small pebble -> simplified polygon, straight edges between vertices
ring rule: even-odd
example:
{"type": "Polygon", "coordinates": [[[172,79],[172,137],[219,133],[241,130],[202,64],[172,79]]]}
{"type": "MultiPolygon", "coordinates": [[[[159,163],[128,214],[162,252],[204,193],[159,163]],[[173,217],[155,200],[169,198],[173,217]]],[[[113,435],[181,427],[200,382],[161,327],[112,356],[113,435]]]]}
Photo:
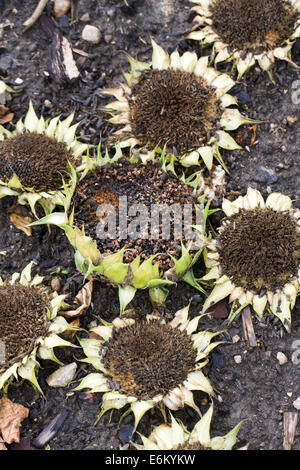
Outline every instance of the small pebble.
{"type": "Polygon", "coordinates": [[[59,18],[66,14],[69,9],[71,5],[71,1],[69,0],[55,0],[54,3],[54,8],[53,8],[55,16],[58,18],[59,18]]]}
{"type": "Polygon", "coordinates": [[[105,34],[104,37],[104,41],[108,44],[110,43],[112,39],[112,35],[110,34],[105,34]]]}
{"type": "Polygon", "coordinates": [[[300,349],[298,349],[294,351],[293,352],[291,356],[291,361],[294,363],[292,364],[298,365],[300,362],[300,349]]]}
{"type": "Polygon", "coordinates": [[[44,106],[48,108],[52,108],[53,106],[52,102],[50,100],[46,99],[45,98],[44,105],[44,106]]]}
{"type": "Polygon", "coordinates": [[[276,356],[277,359],[280,365],[282,365],[288,362],[288,358],[286,356],[283,352],[278,352],[276,356]]]}
{"type": "Polygon", "coordinates": [[[17,78],[14,83],[17,85],[19,85],[23,84],[23,80],[21,78],[17,78]]]}
{"type": "Polygon", "coordinates": [[[51,287],[54,291],[59,292],[61,285],[60,281],[58,277],[54,277],[51,281],[51,287]]]}
{"type": "Polygon", "coordinates": [[[234,335],[232,338],[232,342],[235,343],[239,342],[240,340],[240,339],[239,335],[234,335]]]}
{"type": "Polygon", "coordinates": [[[93,44],[97,44],[100,42],[101,38],[101,34],[100,30],[96,27],[91,25],[87,25],[83,28],[82,35],[82,39],[88,42],[93,44]]]}
{"type": "Polygon", "coordinates": [[[50,375],[46,380],[48,385],[55,388],[58,387],[64,387],[68,386],[73,379],[74,379],[77,367],[76,361],[72,363],[61,367],[50,375]]]}
{"type": "Polygon", "coordinates": [[[300,410],[300,395],[293,403],[294,408],[298,410],[300,410]]]}
{"type": "Polygon", "coordinates": [[[89,13],[87,13],[83,14],[80,18],[80,21],[84,22],[88,22],[90,21],[90,17],[89,13]]]}
{"type": "Polygon", "coordinates": [[[242,360],[242,359],[241,355],[235,355],[234,358],[234,360],[236,364],[240,364],[242,360]]]}

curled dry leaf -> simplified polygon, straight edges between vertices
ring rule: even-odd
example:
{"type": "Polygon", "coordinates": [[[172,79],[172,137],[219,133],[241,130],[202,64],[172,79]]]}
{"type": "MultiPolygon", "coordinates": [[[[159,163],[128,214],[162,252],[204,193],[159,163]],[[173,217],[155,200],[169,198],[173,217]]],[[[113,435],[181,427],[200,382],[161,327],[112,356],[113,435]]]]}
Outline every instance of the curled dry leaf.
{"type": "MultiPolygon", "coordinates": [[[[65,336],[69,339],[70,342],[73,342],[74,336],[76,335],[77,331],[75,330],[70,330],[65,332],[65,336]]],[[[73,327],[80,328],[80,320],[79,318],[75,318],[73,321],[69,322],[70,326],[73,327]]]]}
{"type": "Polygon", "coordinates": [[[75,298],[75,301],[79,304],[78,308],[72,310],[66,311],[63,312],[64,316],[68,317],[69,318],[81,316],[86,309],[90,306],[92,298],[93,288],[93,280],[89,280],[83,287],[79,292],[75,298]]]}
{"type": "Polygon", "coordinates": [[[32,217],[27,216],[23,216],[19,214],[15,213],[11,213],[13,214],[10,214],[10,220],[13,225],[20,230],[22,230],[27,236],[31,236],[32,234],[32,228],[27,225],[31,224],[33,221],[32,217]]]}
{"type": "Polygon", "coordinates": [[[56,17],[59,18],[67,13],[71,6],[71,1],[69,0],[54,0],[54,6],[53,10],[56,17]]]}
{"type": "Polygon", "coordinates": [[[0,125],[2,125],[8,123],[12,121],[14,117],[14,113],[9,113],[7,114],[1,118],[0,119],[0,125]]]}
{"type": "Polygon", "coordinates": [[[29,409],[19,404],[14,403],[4,396],[0,401],[0,431],[4,440],[8,444],[15,442],[20,442],[20,428],[22,421],[28,417],[29,413],[29,409]]]}

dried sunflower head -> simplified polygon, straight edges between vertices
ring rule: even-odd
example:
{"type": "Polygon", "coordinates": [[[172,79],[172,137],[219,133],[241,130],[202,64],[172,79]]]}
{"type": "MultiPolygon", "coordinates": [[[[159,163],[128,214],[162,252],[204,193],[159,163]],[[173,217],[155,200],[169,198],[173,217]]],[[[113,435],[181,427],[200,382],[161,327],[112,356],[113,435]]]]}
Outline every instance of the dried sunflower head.
{"type": "Polygon", "coordinates": [[[91,163],[88,173],[77,186],[73,199],[74,207],[72,213],[53,213],[41,219],[33,224],[55,224],[62,227],[75,250],[75,261],[78,269],[86,275],[100,276],[119,287],[120,308],[122,312],[133,298],[137,289],[149,289],[152,300],[161,303],[166,295],[164,287],[181,279],[202,292],[205,292],[194,276],[193,267],[201,254],[202,242],[198,235],[198,230],[204,230],[206,218],[210,211],[208,207],[203,211],[203,205],[194,190],[199,184],[199,177],[194,178],[190,181],[180,179],[157,162],[150,162],[146,165],[131,163],[124,159],[103,157],[102,161],[91,163]],[[112,231],[104,232],[107,224],[112,225],[112,231]],[[187,222],[188,213],[191,214],[190,223],[187,222]],[[140,231],[136,230],[137,225],[141,227],[140,231]],[[164,224],[163,215],[167,216],[164,224]]]}
{"type": "Polygon", "coordinates": [[[0,198],[9,195],[18,197],[19,204],[29,204],[33,213],[35,214],[35,206],[37,202],[42,206],[46,214],[51,213],[56,205],[65,205],[68,200],[67,193],[76,184],[76,173],[73,166],[79,157],[84,159],[83,155],[89,145],[78,142],[75,134],[78,124],[72,125],[73,113],[61,122],[58,117],[45,121],[43,117],[38,118],[30,101],[29,109],[23,122],[19,121],[13,133],[0,126],[0,198]]]}
{"type": "Polygon", "coordinates": [[[295,41],[300,35],[300,0],[294,0],[226,0],[190,0],[197,5],[192,9],[198,14],[195,18],[195,28],[201,28],[189,34],[188,38],[200,41],[204,45],[213,43],[214,64],[225,61],[233,61],[237,68],[239,78],[256,63],[271,76],[270,68],[275,62],[276,58],[287,61],[294,65],[291,59],[291,50],[295,41]]]}
{"type": "Polygon", "coordinates": [[[127,84],[123,84],[118,88],[104,90],[103,93],[113,96],[117,99],[106,106],[105,110],[113,116],[110,122],[124,127],[113,134],[113,140],[123,147],[130,147],[133,154],[144,161],[152,158],[166,150],[169,159],[177,159],[185,167],[196,165],[203,161],[208,169],[212,168],[214,158],[224,165],[219,149],[224,148],[230,150],[240,148],[227,131],[235,130],[241,125],[250,121],[243,117],[236,108],[229,107],[237,104],[236,99],[227,93],[236,83],[228,76],[208,67],[208,57],[197,58],[196,53],[187,52],[180,56],[177,50],[169,55],[152,40],[153,51],[152,64],[140,62],[128,56],[131,68],[130,72],[124,74],[127,84]]]}
{"type": "Polygon", "coordinates": [[[0,296],[1,300],[0,311],[0,390],[13,379],[21,378],[29,381],[42,393],[36,375],[39,365],[37,358],[52,360],[60,364],[54,353],[53,348],[61,346],[73,346],[58,335],[68,330],[76,330],[77,328],[71,327],[63,317],[57,315],[63,304],[65,295],[60,295],[50,300],[47,294],[46,288],[42,286],[43,278],[38,275],[32,278],[31,274],[32,262],[20,273],[15,273],[9,282],[3,282],[0,277],[0,296]]]}
{"type": "Polygon", "coordinates": [[[185,426],[171,415],[171,423],[162,425],[155,427],[151,434],[148,438],[140,434],[143,444],[141,445],[133,443],[134,447],[139,450],[231,450],[236,443],[237,439],[237,435],[242,424],[242,421],[232,429],[229,433],[224,436],[217,436],[211,439],[210,432],[210,428],[213,412],[213,404],[196,424],[190,433],[185,426]]]}
{"type": "Polygon", "coordinates": [[[229,302],[237,302],[242,306],[251,305],[260,318],[266,309],[279,318],[287,330],[291,330],[291,311],[295,305],[296,297],[300,290],[300,210],[293,209],[291,199],[287,196],[277,193],[270,194],[265,202],[259,191],[249,188],[246,196],[241,196],[233,202],[224,199],[222,208],[227,217],[222,221],[217,239],[213,240],[206,240],[206,265],[210,272],[202,279],[206,281],[215,280],[215,285],[204,305],[204,311],[208,311],[209,307],[229,295],[229,302]]]}
{"type": "Polygon", "coordinates": [[[104,392],[101,412],[99,418],[107,411],[113,409],[122,409],[126,404],[130,406],[129,410],[135,414],[135,429],[144,414],[153,407],[158,406],[163,412],[165,406],[172,410],[177,410],[186,404],[199,411],[194,401],[193,391],[200,390],[213,396],[213,390],[209,381],[200,369],[207,363],[207,356],[219,343],[211,343],[212,338],[219,334],[206,331],[196,332],[200,316],[188,320],[188,307],[177,312],[173,320],[169,323],[152,315],[147,317],[146,321],[138,321],[128,318],[117,318],[111,324],[107,323],[92,329],[101,339],[82,339],[80,343],[87,357],[83,361],[91,364],[98,372],[87,375],[75,390],[90,389],[92,393],[99,392],[104,392]]]}

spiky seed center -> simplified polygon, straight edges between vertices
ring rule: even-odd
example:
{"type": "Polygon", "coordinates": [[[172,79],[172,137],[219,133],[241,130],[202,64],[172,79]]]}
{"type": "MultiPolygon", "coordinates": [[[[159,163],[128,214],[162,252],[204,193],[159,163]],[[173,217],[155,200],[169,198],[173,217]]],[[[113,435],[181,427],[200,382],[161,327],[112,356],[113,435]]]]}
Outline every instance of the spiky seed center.
{"type": "Polygon", "coordinates": [[[60,142],[43,134],[33,133],[27,133],[0,142],[0,180],[7,183],[16,174],[24,188],[31,188],[38,192],[56,190],[62,187],[63,178],[68,181],[70,177],[70,170],[68,166],[68,161],[72,162],[72,153],[68,150],[67,146],[64,142],[60,142]]]}
{"type": "Polygon", "coordinates": [[[290,278],[296,275],[299,267],[300,257],[300,236],[294,220],[288,213],[277,212],[269,208],[264,209],[242,210],[223,221],[218,239],[219,245],[220,261],[224,274],[230,277],[235,285],[260,293],[263,289],[274,290],[284,286],[290,278]]]}
{"type": "Polygon", "coordinates": [[[0,372],[2,367],[6,368],[26,355],[31,353],[38,338],[45,335],[48,329],[47,309],[51,308],[46,294],[36,287],[24,286],[19,283],[14,285],[0,286],[0,340],[4,343],[5,349],[5,364],[0,363],[0,372]]]}
{"type": "Polygon", "coordinates": [[[190,337],[186,332],[182,332],[178,329],[174,329],[169,325],[154,320],[149,322],[141,321],[116,331],[109,343],[105,358],[105,365],[113,385],[122,392],[129,396],[134,396],[143,400],[150,399],[159,394],[165,395],[177,386],[183,383],[189,372],[195,369],[196,357],[197,353],[190,337]]]}
{"type": "Polygon", "coordinates": [[[201,78],[191,73],[171,69],[162,71],[154,70],[144,73],[132,90],[132,97],[130,101],[130,122],[134,135],[144,147],[151,149],[157,146],[166,146],[173,151],[182,152],[198,147],[209,140],[215,130],[215,120],[219,113],[217,101],[214,90],[201,78]]]}
{"type": "Polygon", "coordinates": [[[234,49],[242,51],[250,51],[259,53],[265,50],[271,50],[279,46],[293,34],[297,18],[297,13],[291,6],[290,2],[283,0],[222,0],[215,0],[210,8],[212,13],[212,28],[218,34],[222,41],[234,49]]]}

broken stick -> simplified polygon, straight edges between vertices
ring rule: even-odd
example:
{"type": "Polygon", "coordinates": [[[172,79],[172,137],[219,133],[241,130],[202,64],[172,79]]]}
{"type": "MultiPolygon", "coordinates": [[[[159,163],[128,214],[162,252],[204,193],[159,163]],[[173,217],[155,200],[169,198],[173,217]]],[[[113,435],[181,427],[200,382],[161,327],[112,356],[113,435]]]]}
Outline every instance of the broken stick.
{"type": "Polygon", "coordinates": [[[296,412],[284,412],[283,419],[283,446],[284,450],[291,450],[294,442],[296,429],[298,420],[298,413],[296,412]]]}
{"type": "Polygon", "coordinates": [[[242,318],[244,335],[245,339],[250,347],[256,347],[257,345],[256,336],[255,334],[252,320],[251,315],[250,307],[248,306],[243,310],[242,314],[242,318]]]}

